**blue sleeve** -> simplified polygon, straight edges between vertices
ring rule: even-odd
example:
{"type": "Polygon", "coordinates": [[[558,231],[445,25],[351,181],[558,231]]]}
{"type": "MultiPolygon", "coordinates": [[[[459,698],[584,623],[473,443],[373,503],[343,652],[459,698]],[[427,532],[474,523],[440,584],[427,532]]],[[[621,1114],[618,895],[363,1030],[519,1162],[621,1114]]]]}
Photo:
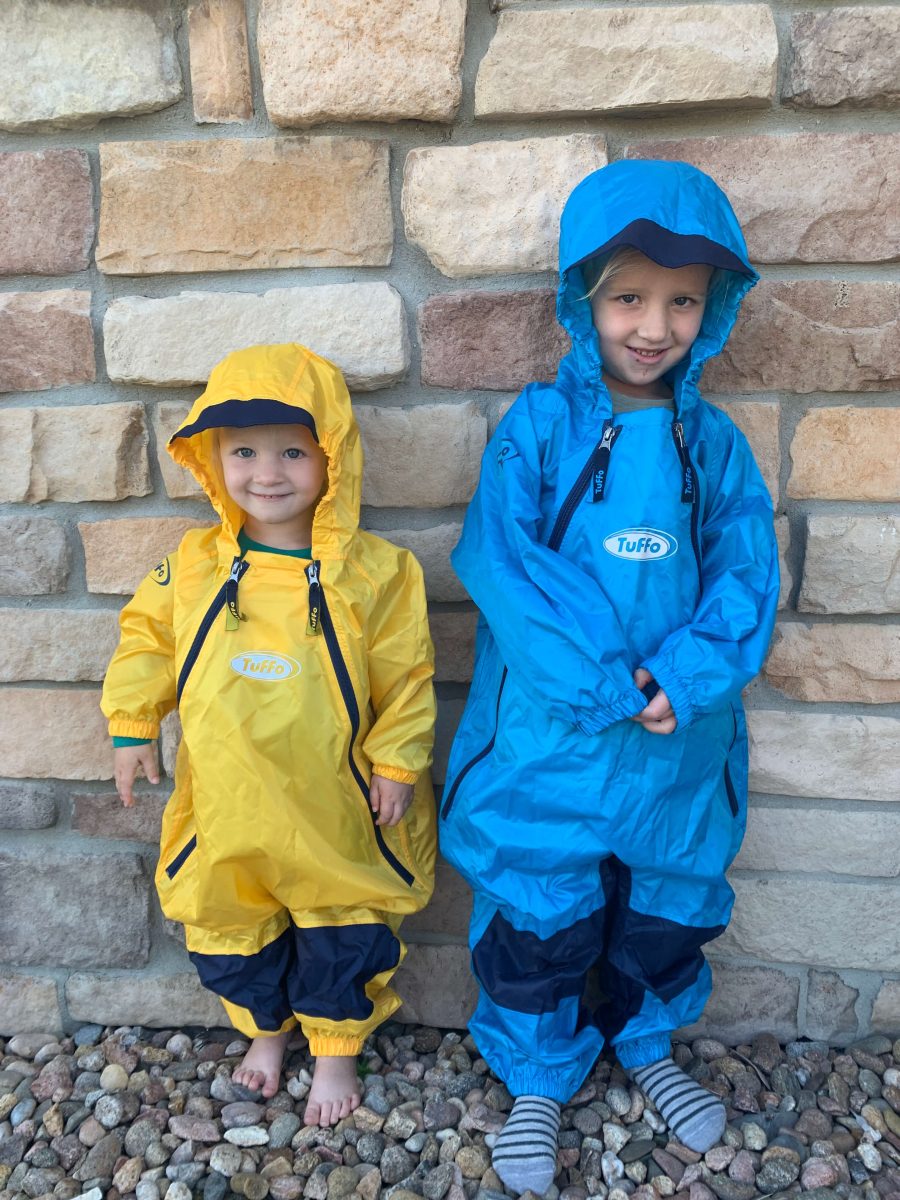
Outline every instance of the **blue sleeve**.
{"type": "Polygon", "coordinates": [[[461,539],[451,557],[455,570],[485,618],[509,672],[554,714],[591,735],[644,709],[647,701],[634,684],[622,628],[600,584],[575,564],[540,541],[541,449],[525,393],[506,415],[484,454],[479,485],[467,513],[461,539]]]}
{"type": "Polygon", "coordinates": [[[708,713],[735,699],[763,665],[774,625],[779,593],[778,555],[770,496],[743,434],[730,423],[719,436],[721,448],[718,466],[709,472],[710,490],[706,514],[700,533],[702,593],[691,622],[668,635],[656,654],[642,664],[666,691],[680,728],[686,728],[696,715],[708,713]]]}

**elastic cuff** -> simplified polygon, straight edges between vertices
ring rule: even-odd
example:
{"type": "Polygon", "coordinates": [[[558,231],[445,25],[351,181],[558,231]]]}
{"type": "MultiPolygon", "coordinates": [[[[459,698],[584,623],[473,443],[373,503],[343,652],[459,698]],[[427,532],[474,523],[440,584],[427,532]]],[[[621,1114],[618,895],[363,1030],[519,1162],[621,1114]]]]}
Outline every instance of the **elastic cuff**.
{"type": "Polygon", "coordinates": [[[666,693],[677,721],[677,728],[681,730],[689,726],[693,721],[695,713],[687,688],[673,672],[669,663],[660,657],[654,657],[640,665],[649,672],[666,693]]]}
{"type": "Polygon", "coordinates": [[[620,1065],[627,1070],[637,1069],[659,1061],[671,1055],[671,1040],[670,1031],[658,1034],[648,1035],[619,1042],[612,1041],[620,1065]]]}
{"type": "Polygon", "coordinates": [[[616,722],[635,716],[645,708],[647,701],[638,688],[634,685],[629,691],[621,695],[613,702],[593,709],[579,708],[575,710],[577,728],[586,735],[596,735],[616,722]]]}
{"type": "Polygon", "coordinates": [[[309,1048],[310,1054],[315,1057],[326,1056],[358,1056],[364,1044],[364,1039],[357,1037],[342,1037],[312,1034],[308,1034],[309,1048]]]}
{"type": "Polygon", "coordinates": [[[392,781],[405,784],[415,785],[419,777],[418,774],[398,768],[389,766],[382,764],[373,764],[372,769],[372,773],[392,781]]]}
{"type": "Polygon", "coordinates": [[[572,1076],[571,1072],[552,1072],[527,1066],[513,1069],[504,1080],[506,1087],[513,1097],[525,1095],[541,1097],[554,1100],[564,1105],[578,1089],[580,1082],[572,1076]]]}
{"type": "Polygon", "coordinates": [[[159,724],[143,720],[114,719],[109,721],[108,732],[111,737],[124,737],[136,739],[156,740],[159,736],[160,728],[159,724]]]}

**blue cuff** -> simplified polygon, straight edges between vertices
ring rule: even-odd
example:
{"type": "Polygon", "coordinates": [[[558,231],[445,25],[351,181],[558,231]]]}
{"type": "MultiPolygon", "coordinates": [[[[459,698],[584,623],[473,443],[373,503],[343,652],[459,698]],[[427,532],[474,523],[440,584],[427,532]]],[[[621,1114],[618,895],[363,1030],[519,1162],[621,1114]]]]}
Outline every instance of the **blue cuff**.
{"type": "Polygon", "coordinates": [[[671,1041],[670,1032],[666,1032],[644,1036],[619,1042],[613,1042],[617,1057],[623,1068],[633,1070],[655,1063],[671,1055],[671,1041]]]}
{"type": "Polygon", "coordinates": [[[646,707],[647,701],[640,690],[634,685],[630,691],[618,697],[614,702],[592,709],[584,707],[575,709],[575,725],[585,735],[596,735],[616,722],[636,715],[646,707]]]}
{"type": "Polygon", "coordinates": [[[685,729],[692,723],[696,714],[687,688],[673,672],[669,661],[660,655],[644,661],[641,666],[649,672],[666,693],[677,721],[677,729],[685,729]]]}

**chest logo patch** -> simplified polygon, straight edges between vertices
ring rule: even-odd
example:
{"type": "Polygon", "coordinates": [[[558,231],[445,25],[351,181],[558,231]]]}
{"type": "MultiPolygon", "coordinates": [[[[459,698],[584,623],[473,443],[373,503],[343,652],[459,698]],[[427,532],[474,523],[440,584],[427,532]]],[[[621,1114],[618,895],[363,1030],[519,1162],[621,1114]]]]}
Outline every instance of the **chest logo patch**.
{"type": "Polygon", "coordinates": [[[281,681],[300,674],[301,666],[297,661],[286,656],[267,651],[247,652],[236,655],[230,661],[230,668],[238,674],[253,679],[267,681],[281,681]]]}
{"type": "Polygon", "coordinates": [[[662,531],[646,527],[622,529],[606,537],[603,544],[605,550],[616,557],[636,561],[662,560],[676,554],[678,547],[677,539],[662,531]]]}

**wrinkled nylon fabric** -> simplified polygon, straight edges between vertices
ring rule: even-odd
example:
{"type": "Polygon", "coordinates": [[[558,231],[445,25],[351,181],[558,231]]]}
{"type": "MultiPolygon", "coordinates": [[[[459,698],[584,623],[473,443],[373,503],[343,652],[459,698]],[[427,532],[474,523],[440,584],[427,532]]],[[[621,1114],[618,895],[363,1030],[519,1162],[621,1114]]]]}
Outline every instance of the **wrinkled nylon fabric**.
{"type": "Polygon", "coordinates": [[[156,880],[164,913],[185,925],[188,948],[205,984],[218,992],[239,1028],[250,1034],[276,1032],[300,1019],[314,1046],[355,1046],[400,1003],[388,983],[405,950],[396,935],[402,917],[423,907],[431,894],[435,848],[433,795],[429,775],[434,721],[433,660],[421,570],[411,554],[358,529],[363,456],[346,386],[338,369],[299,345],[283,345],[236,352],[218,366],[168,449],[202,484],[222,523],[186,534],[178,549],[146,577],[121,615],[121,641],[105,680],[102,705],[112,735],[156,738],[162,718],[178,704],[183,733],[175,770],[175,789],[165,811],[156,880]],[[222,591],[237,556],[243,514],[224,491],[212,421],[227,408],[236,422],[253,423],[262,402],[289,406],[302,424],[311,422],[328,462],[328,488],[317,506],[312,529],[312,558],[319,568],[319,633],[309,632],[310,564],[299,558],[248,550],[236,600],[243,620],[229,622],[222,591]],[[367,794],[371,772],[416,785],[415,799],[396,828],[375,828],[367,794]],[[343,981],[309,1001],[311,977],[343,981]]]}
{"type": "Polygon", "coordinates": [[[701,399],[698,384],[704,363],[724,346],[744,294],[757,280],[729,202],[710,179],[684,163],[621,162],[588,176],[571,195],[561,220],[558,316],[573,342],[553,385],[529,385],[499,424],[484,456],[480,482],[451,561],[480,611],[473,686],[450,757],[441,812],[441,849],[476,891],[469,939],[481,993],[471,1027],[482,1053],[516,1094],[538,1094],[564,1101],[577,1089],[607,1039],[629,1067],[668,1054],[668,1032],[697,1018],[712,982],[700,946],[725,928],[734,896],[724,874],[743,837],[747,788],[747,737],[740,692],[762,665],[777,606],[778,572],[771,503],[746,441],[727,416],[701,399]],[[615,415],[613,443],[605,465],[596,450],[613,415],[580,263],[616,245],[639,221],[643,253],[674,266],[684,236],[718,248],[707,260],[718,265],[698,339],[668,378],[685,447],[679,447],[672,413],[660,407],[615,415]],[[679,721],[675,734],[654,736],[629,719],[647,704],[632,675],[643,664],[667,692],[679,721]],[[587,968],[600,965],[601,1003],[588,1009],[582,997],[587,968]]]}

